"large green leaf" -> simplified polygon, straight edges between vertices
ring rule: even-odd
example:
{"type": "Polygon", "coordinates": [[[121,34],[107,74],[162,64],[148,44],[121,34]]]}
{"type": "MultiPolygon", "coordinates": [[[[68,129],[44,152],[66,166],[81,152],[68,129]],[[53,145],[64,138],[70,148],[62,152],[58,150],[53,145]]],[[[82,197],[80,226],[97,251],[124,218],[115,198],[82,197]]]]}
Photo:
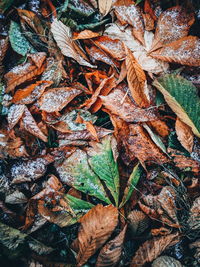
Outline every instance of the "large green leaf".
{"type": "Polygon", "coordinates": [[[37,52],[30,43],[24,36],[22,32],[19,24],[13,21],[11,21],[9,32],[9,37],[11,45],[14,51],[23,56],[24,56],[28,53],[33,53],[37,52]]]}
{"type": "Polygon", "coordinates": [[[100,177],[100,179],[104,181],[107,187],[110,191],[115,201],[115,204],[118,205],[119,189],[119,175],[117,162],[115,161],[112,148],[111,145],[111,136],[106,136],[102,141],[101,143],[96,143],[95,146],[91,147],[92,148],[88,150],[89,159],[89,163],[94,172],[100,177]]]}
{"type": "Polygon", "coordinates": [[[111,203],[109,199],[106,195],[106,193],[104,189],[98,176],[93,172],[88,163],[88,158],[86,153],[82,150],[77,149],[73,154],[64,161],[61,165],[57,167],[57,170],[63,183],[65,183],[71,186],[80,191],[95,197],[110,204],[111,203]]]}
{"type": "Polygon", "coordinates": [[[200,99],[198,95],[196,87],[189,81],[179,75],[168,74],[159,78],[153,83],[164,96],[166,101],[170,107],[183,122],[190,126],[194,134],[200,137],[200,99]]]}
{"type": "Polygon", "coordinates": [[[142,173],[142,170],[138,163],[133,169],[132,173],[131,174],[127,183],[127,185],[124,192],[123,198],[120,204],[120,208],[129,200],[131,196],[133,191],[136,187],[137,183],[138,183],[142,173]]]}

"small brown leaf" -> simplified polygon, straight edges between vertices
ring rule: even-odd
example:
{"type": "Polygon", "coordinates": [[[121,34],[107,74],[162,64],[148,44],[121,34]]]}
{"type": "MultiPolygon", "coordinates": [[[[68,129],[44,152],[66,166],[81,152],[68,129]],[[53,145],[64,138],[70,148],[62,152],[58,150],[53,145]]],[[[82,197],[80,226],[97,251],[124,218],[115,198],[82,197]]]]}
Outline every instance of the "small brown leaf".
{"type": "Polygon", "coordinates": [[[106,241],[110,236],[117,225],[118,221],[118,212],[117,208],[111,205],[105,207],[99,204],[93,208],[79,220],[81,224],[78,235],[78,249],[79,247],[77,258],[77,266],[81,266],[100,248],[106,241]]]}
{"type": "Polygon", "coordinates": [[[144,27],[142,15],[141,11],[139,6],[136,6],[134,2],[130,0],[125,0],[127,1],[121,0],[117,0],[114,5],[114,11],[117,17],[122,24],[123,25],[129,24],[129,25],[133,26],[133,34],[138,41],[142,43],[141,44],[145,45],[144,36],[144,27]]]}
{"type": "Polygon", "coordinates": [[[169,134],[169,128],[165,122],[166,121],[160,120],[154,120],[156,121],[152,121],[148,122],[148,125],[154,129],[156,133],[163,137],[167,137],[169,134]]]}
{"type": "Polygon", "coordinates": [[[45,142],[47,142],[47,138],[40,129],[37,124],[27,107],[25,107],[24,113],[22,118],[21,120],[23,124],[24,129],[33,135],[39,138],[45,142]]]}
{"type": "Polygon", "coordinates": [[[8,121],[8,127],[10,131],[18,122],[21,118],[24,112],[26,106],[24,105],[17,105],[15,104],[11,106],[9,110],[7,119],[8,121]]]}
{"type": "Polygon", "coordinates": [[[180,118],[177,118],[175,126],[176,132],[178,139],[184,148],[190,153],[192,152],[193,147],[194,135],[190,127],[179,119],[180,118]]]}
{"type": "Polygon", "coordinates": [[[139,64],[136,60],[129,48],[128,49],[125,45],[126,57],[127,79],[128,81],[129,88],[131,92],[132,96],[134,100],[138,105],[140,107],[148,107],[149,105],[149,101],[145,92],[145,88],[147,88],[146,80],[146,76],[144,72],[139,64]]]}
{"type": "Polygon", "coordinates": [[[109,12],[111,8],[112,4],[112,0],[98,0],[98,4],[100,12],[103,16],[106,16],[109,12]]]}
{"type": "Polygon", "coordinates": [[[141,266],[142,267],[145,263],[150,262],[151,262],[155,259],[167,248],[174,245],[179,241],[178,234],[179,233],[174,233],[176,234],[171,234],[166,236],[156,237],[150,240],[148,240],[140,246],[132,260],[131,267],[137,267],[141,266]]]}
{"type": "Polygon", "coordinates": [[[116,266],[120,259],[123,247],[123,244],[126,232],[127,226],[127,224],[118,236],[117,236],[112,240],[107,243],[101,250],[97,259],[96,265],[94,266],[99,267],[105,267],[116,266]]]}
{"type": "Polygon", "coordinates": [[[46,54],[42,52],[40,52],[36,54],[32,54],[28,56],[29,58],[29,62],[25,63],[22,64],[17,66],[12,69],[7,73],[4,76],[7,82],[7,86],[6,91],[7,93],[11,91],[17,86],[31,79],[36,76],[40,75],[43,71],[45,66],[43,64],[46,58],[46,54]]]}
{"type": "Polygon", "coordinates": [[[86,49],[87,53],[88,53],[92,60],[101,61],[107,64],[113,66],[111,65],[116,65],[116,64],[108,54],[101,49],[95,46],[93,46],[89,48],[87,46],[86,49]]]}
{"type": "Polygon", "coordinates": [[[168,62],[172,62],[190,66],[200,66],[200,40],[198,37],[194,36],[188,36],[180,39],[171,43],[167,44],[154,52],[150,52],[150,56],[154,58],[162,60],[168,62]]]}
{"type": "Polygon", "coordinates": [[[78,95],[82,93],[82,91],[80,90],[68,87],[64,87],[60,88],[55,88],[51,89],[44,93],[40,99],[39,100],[40,109],[45,111],[48,112],[60,111],[61,110],[78,95]]]}
{"type": "Polygon", "coordinates": [[[81,40],[94,38],[99,36],[99,33],[91,31],[92,30],[85,30],[83,31],[82,31],[76,34],[73,38],[73,40],[81,40]]]}
{"type": "Polygon", "coordinates": [[[129,223],[129,226],[133,236],[140,236],[149,226],[149,222],[150,222],[149,218],[146,214],[139,210],[134,210],[130,212],[127,218],[129,223]]]}

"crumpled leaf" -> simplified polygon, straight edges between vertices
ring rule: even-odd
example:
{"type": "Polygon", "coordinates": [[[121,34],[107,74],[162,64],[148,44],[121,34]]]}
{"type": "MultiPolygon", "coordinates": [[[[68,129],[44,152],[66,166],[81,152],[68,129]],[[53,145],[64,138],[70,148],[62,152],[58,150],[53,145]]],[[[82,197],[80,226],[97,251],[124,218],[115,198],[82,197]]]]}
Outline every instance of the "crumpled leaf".
{"type": "Polygon", "coordinates": [[[151,262],[155,259],[167,248],[174,245],[179,241],[178,234],[179,233],[173,233],[175,234],[166,235],[168,236],[155,237],[143,243],[136,252],[135,256],[133,258],[130,266],[132,267],[136,267],[142,266],[147,262],[151,262]]]}
{"type": "Polygon", "coordinates": [[[156,50],[160,46],[161,48],[164,44],[168,44],[179,39],[187,36],[190,28],[192,24],[193,24],[195,20],[194,15],[193,13],[189,13],[184,7],[180,6],[175,6],[173,7],[168,9],[163,12],[159,17],[157,24],[154,40],[152,46],[151,51],[156,50]]]}
{"type": "Polygon", "coordinates": [[[154,81],[154,84],[157,88],[164,96],[166,101],[170,107],[176,114],[179,118],[182,121],[189,126],[192,130],[194,134],[200,137],[200,99],[197,93],[196,87],[189,81],[180,76],[172,74],[168,74],[162,77],[161,77],[154,81]]]}
{"type": "Polygon", "coordinates": [[[127,182],[127,185],[124,191],[124,194],[122,200],[120,204],[120,209],[124,204],[125,206],[125,204],[130,198],[134,189],[135,189],[138,182],[141,176],[142,171],[138,163],[133,169],[133,170],[127,182]]]}
{"type": "Polygon", "coordinates": [[[66,159],[65,160],[60,166],[57,166],[57,170],[60,176],[62,182],[67,184],[71,186],[80,191],[96,197],[107,203],[111,203],[110,202],[98,177],[89,166],[88,161],[87,154],[83,150],[77,149],[71,156],[66,159]]]}
{"type": "Polygon", "coordinates": [[[24,63],[15,67],[9,71],[9,72],[4,75],[6,82],[7,80],[7,84],[6,93],[7,93],[11,91],[17,86],[31,79],[36,76],[40,75],[43,72],[44,68],[44,64],[43,64],[46,58],[46,54],[42,52],[37,52],[39,53],[27,55],[29,60],[27,63],[24,63]]]}
{"type": "Polygon", "coordinates": [[[47,138],[44,134],[40,129],[37,124],[35,120],[31,114],[27,107],[25,107],[23,115],[21,120],[23,124],[24,129],[33,135],[41,139],[42,141],[47,142],[47,138]]]}
{"type": "MultiPolygon", "coordinates": [[[[143,70],[148,71],[148,72],[157,74],[162,73],[167,71],[169,66],[168,64],[162,61],[155,59],[148,55],[148,50],[149,52],[154,36],[155,35],[151,32],[145,31],[144,35],[145,41],[145,47],[138,42],[132,35],[130,26],[129,28],[128,26],[125,30],[118,25],[113,23],[108,27],[106,29],[104,33],[105,34],[109,36],[109,38],[116,39],[120,40],[120,41],[125,43],[125,44],[132,52],[138,63],[139,63],[143,70]]],[[[121,50],[122,52],[121,48],[118,48],[118,54],[121,50]]]]}
{"type": "Polygon", "coordinates": [[[53,22],[51,25],[51,31],[53,34],[54,38],[56,41],[58,45],[61,50],[62,54],[68,57],[70,57],[77,61],[80,65],[82,65],[93,68],[96,67],[92,65],[86,60],[83,56],[84,53],[82,52],[81,56],[80,53],[81,49],[72,39],[72,34],[70,28],[65,25],[60,21],[59,21],[56,19],[55,18],[53,22]]]}
{"type": "Polygon", "coordinates": [[[101,267],[116,266],[120,259],[123,247],[123,244],[126,232],[127,226],[127,224],[122,231],[113,239],[106,244],[101,250],[97,259],[96,265],[94,266],[98,267],[101,267]]]}
{"type": "Polygon", "coordinates": [[[145,44],[144,37],[144,25],[141,12],[140,7],[136,6],[134,2],[130,0],[125,0],[127,1],[121,0],[117,0],[114,5],[114,11],[117,17],[122,24],[123,25],[127,24],[127,23],[132,26],[133,26],[132,32],[136,39],[144,45],[145,44]]]}
{"type": "Polygon", "coordinates": [[[168,62],[172,62],[190,66],[200,66],[200,40],[198,37],[194,36],[188,36],[180,39],[171,43],[167,44],[161,48],[153,52],[149,53],[151,57],[168,62]]]}
{"type": "Polygon", "coordinates": [[[119,188],[119,177],[118,166],[115,158],[114,157],[114,151],[116,148],[116,143],[114,148],[113,146],[112,148],[112,144],[114,140],[111,139],[111,136],[107,136],[101,140],[101,143],[92,143],[91,146],[92,147],[87,150],[87,153],[89,156],[88,162],[94,172],[98,175],[100,179],[104,181],[107,187],[110,191],[115,201],[116,206],[118,206],[119,188]]]}
{"type": "Polygon", "coordinates": [[[14,51],[23,56],[24,56],[28,53],[35,53],[37,52],[30,43],[24,36],[22,32],[19,24],[13,21],[11,21],[9,32],[9,39],[12,47],[14,51]]]}
{"type": "MultiPolygon", "coordinates": [[[[156,111],[156,109],[143,109],[136,106],[128,95],[119,88],[115,88],[109,95],[105,96],[100,96],[101,101],[102,100],[103,104],[112,114],[117,115],[122,119],[126,121],[127,122],[144,122],[154,120],[157,118],[156,111]]],[[[125,87],[126,90],[128,90],[128,87],[125,87]]]]}
{"type": "Polygon", "coordinates": [[[180,142],[185,149],[190,153],[191,153],[193,148],[194,136],[192,131],[190,127],[179,119],[180,118],[177,118],[175,126],[177,137],[180,142]]]}
{"type": "Polygon", "coordinates": [[[138,63],[130,50],[125,45],[126,57],[126,61],[125,59],[127,71],[127,79],[129,88],[132,96],[134,100],[137,104],[140,107],[144,108],[149,106],[148,93],[147,85],[146,76],[140,65],[138,63]]]}
{"type": "Polygon", "coordinates": [[[77,266],[81,266],[100,248],[106,241],[110,236],[117,225],[118,221],[118,209],[111,205],[105,206],[98,204],[82,217],[79,221],[81,225],[79,229],[77,241],[78,245],[77,266]]]}
{"type": "Polygon", "coordinates": [[[78,95],[82,93],[82,91],[74,88],[68,87],[63,87],[61,88],[56,88],[50,89],[42,95],[42,96],[39,100],[40,109],[45,111],[48,112],[60,111],[61,110],[71,101],[78,95]]]}

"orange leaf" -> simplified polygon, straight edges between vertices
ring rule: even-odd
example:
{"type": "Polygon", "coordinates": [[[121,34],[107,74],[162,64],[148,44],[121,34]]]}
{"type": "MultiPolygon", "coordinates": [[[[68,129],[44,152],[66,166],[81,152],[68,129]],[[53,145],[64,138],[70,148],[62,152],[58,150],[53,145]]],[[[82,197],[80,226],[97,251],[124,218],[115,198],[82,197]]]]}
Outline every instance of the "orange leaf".
{"type": "Polygon", "coordinates": [[[62,110],[66,105],[70,102],[78,95],[82,93],[82,91],[80,90],[68,87],[64,87],[60,88],[55,88],[51,89],[44,93],[40,99],[39,100],[40,109],[45,111],[48,112],[53,112],[62,110]]]}
{"type": "Polygon", "coordinates": [[[184,148],[190,153],[192,152],[193,147],[194,135],[190,127],[179,119],[180,118],[177,118],[175,126],[176,132],[178,139],[184,148]]]}
{"type": "Polygon", "coordinates": [[[166,121],[158,120],[153,120],[149,122],[148,121],[148,125],[153,128],[153,131],[154,129],[156,133],[163,137],[167,137],[169,134],[169,128],[165,122],[166,121]]]}
{"type": "Polygon", "coordinates": [[[48,87],[54,82],[50,81],[38,81],[34,84],[30,84],[32,85],[28,86],[24,89],[18,89],[13,97],[12,101],[13,103],[24,104],[29,104],[31,103],[40,97],[44,91],[46,87],[48,87]]]}
{"type": "Polygon", "coordinates": [[[81,266],[100,248],[106,241],[111,235],[117,225],[118,221],[118,212],[117,208],[111,205],[105,206],[98,204],[82,217],[79,221],[81,224],[78,235],[78,249],[77,262],[77,266],[81,266]]]}
{"type": "Polygon", "coordinates": [[[99,36],[99,33],[91,31],[92,30],[86,30],[82,31],[76,34],[73,38],[73,40],[85,39],[89,39],[94,38],[99,36]]]}
{"type": "Polygon", "coordinates": [[[200,40],[198,37],[194,36],[188,36],[180,39],[164,46],[154,52],[151,52],[150,55],[154,58],[156,58],[167,62],[171,62],[178,63],[183,65],[196,66],[200,66],[200,40]]]}
{"type": "Polygon", "coordinates": [[[117,0],[114,5],[114,11],[117,17],[122,24],[123,25],[129,24],[129,25],[133,26],[133,34],[138,41],[145,46],[144,33],[144,25],[141,10],[139,6],[136,6],[134,2],[130,0],[125,0],[127,1],[121,0],[117,0]]]}
{"type": "Polygon", "coordinates": [[[156,21],[157,20],[157,16],[156,18],[154,11],[151,6],[150,0],[145,0],[144,7],[144,12],[150,14],[150,15],[152,18],[152,19],[156,21]]]}
{"type": "Polygon", "coordinates": [[[12,70],[5,74],[5,78],[7,83],[6,93],[7,91],[7,93],[11,91],[17,86],[31,79],[36,76],[40,75],[43,71],[45,67],[44,64],[43,64],[46,58],[46,54],[42,52],[38,53],[29,55],[29,62],[25,63],[24,63],[13,68],[12,70]]]}
{"type": "Polygon", "coordinates": [[[187,36],[190,28],[192,24],[193,24],[195,20],[194,15],[193,13],[189,14],[187,12],[183,7],[179,6],[175,6],[175,7],[170,8],[163,12],[159,17],[156,29],[154,40],[152,46],[151,51],[155,51],[158,48],[164,44],[168,44],[179,39],[187,36]]]}
{"type": "Polygon", "coordinates": [[[147,88],[146,76],[144,72],[139,64],[136,60],[129,48],[128,49],[125,45],[126,57],[127,79],[128,81],[129,88],[131,92],[132,96],[134,100],[138,105],[140,107],[148,107],[149,105],[149,101],[145,92],[145,88],[147,88]]]}
{"type": "Polygon", "coordinates": [[[148,262],[152,262],[155,259],[167,248],[174,245],[179,241],[178,234],[179,233],[174,233],[176,234],[171,234],[166,236],[156,237],[155,237],[150,240],[148,240],[140,246],[132,260],[131,267],[135,267],[144,266],[144,264],[148,262]]]}
{"type": "Polygon", "coordinates": [[[120,259],[123,247],[123,244],[127,228],[127,225],[126,225],[119,235],[118,235],[112,240],[107,243],[101,250],[97,259],[96,265],[94,266],[99,267],[103,267],[116,266],[120,259]]]}

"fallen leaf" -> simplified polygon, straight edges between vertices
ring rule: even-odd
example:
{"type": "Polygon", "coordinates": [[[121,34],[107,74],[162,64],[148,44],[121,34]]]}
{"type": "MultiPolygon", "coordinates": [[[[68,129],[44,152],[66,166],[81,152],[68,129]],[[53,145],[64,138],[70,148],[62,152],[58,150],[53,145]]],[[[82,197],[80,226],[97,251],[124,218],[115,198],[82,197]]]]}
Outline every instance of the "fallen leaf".
{"type": "Polygon", "coordinates": [[[169,134],[169,128],[166,123],[165,121],[161,120],[153,120],[147,123],[152,129],[153,127],[153,131],[154,129],[156,133],[162,137],[167,137],[169,134]]]}
{"type": "Polygon", "coordinates": [[[99,33],[98,32],[94,32],[90,30],[86,30],[82,31],[76,34],[73,38],[73,40],[81,40],[94,38],[99,36],[99,33]]]}
{"type": "Polygon", "coordinates": [[[44,64],[43,64],[46,58],[46,54],[42,52],[40,52],[36,54],[32,54],[28,56],[29,58],[29,62],[25,63],[22,64],[17,66],[12,69],[7,73],[4,76],[7,83],[6,93],[7,91],[7,93],[11,91],[17,86],[31,79],[36,76],[40,75],[44,70],[44,64]]]}
{"type": "Polygon", "coordinates": [[[42,95],[42,96],[39,100],[40,109],[45,111],[48,112],[60,111],[61,110],[78,95],[82,93],[82,91],[80,90],[69,87],[64,87],[60,88],[56,88],[50,89],[42,95]]]}
{"type": "Polygon", "coordinates": [[[149,218],[146,214],[139,210],[134,210],[130,212],[127,218],[128,220],[128,224],[132,234],[132,236],[141,236],[142,233],[148,228],[150,224],[150,220],[149,218]]]}
{"type": "Polygon", "coordinates": [[[130,0],[125,0],[127,1],[121,0],[117,0],[114,5],[114,11],[117,17],[122,24],[123,25],[128,24],[132,26],[133,26],[132,32],[135,37],[141,44],[145,45],[144,36],[144,25],[142,15],[140,8],[141,7],[136,6],[134,2],[130,0]]]}
{"type": "Polygon", "coordinates": [[[95,46],[93,46],[89,48],[87,47],[86,46],[86,50],[89,55],[91,58],[91,60],[100,61],[101,61],[107,64],[113,66],[111,65],[116,65],[116,64],[108,54],[101,49],[95,46]]]}
{"type": "Polygon", "coordinates": [[[47,138],[42,131],[41,131],[32,115],[31,114],[27,107],[25,107],[23,115],[21,119],[21,120],[23,124],[24,129],[33,135],[41,139],[42,141],[47,142],[47,138]]]}
{"type": "Polygon", "coordinates": [[[178,139],[184,148],[190,153],[192,153],[194,138],[193,132],[192,131],[190,127],[179,119],[180,118],[177,118],[175,126],[176,132],[178,139]]]}
{"type": "Polygon", "coordinates": [[[180,263],[182,262],[180,262],[174,258],[169,256],[161,256],[159,257],[153,261],[152,266],[153,267],[168,266],[172,266],[180,267],[184,266],[180,263]]]}
{"type": "Polygon", "coordinates": [[[200,40],[198,37],[194,36],[188,36],[180,39],[176,41],[172,42],[153,52],[150,52],[149,55],[154,58],[168,62],[172,62],[184,65],[192,66],[196,66],[196,67],[200,66],[200,40]]]}
{"type": "Polygon", "coordinates": [[[111,8],[112,4],[112,0],[98,0],[98,5],[100,13],[104,16],[106,16],[109,12],[111,8]]]}
{"type": "Polygon", "coordinates": [[[190,209],[189,215],[188,222],[190,229],[195,230],[199,229],[200,223],[199,212],[200,214],[200,197],[197,197],[194,201],[190,209]]]}
{"type": "Polygon", "coordinates": [[[134,100],[137,104],[138,106],[143,108],[149,106],[149,102],[147,94],[148,92],[147,85],[146,76],[140,65],[138,63],[134,57],[131,51],[125,45],[126,56],[125,63],[126,61],[127,75],[127,79],[129,88],[132,96],[134,100]]]}
{"type": "Polygon", "coordinates": [[[13,104],[15,105],[12,105],[9,109],[7,120],[8,120],[8,127],[10,131],[19,121],[24,113],[26,106],[21,104],[19,105],[13,104]]]}
{"type": "Polygon", "coordinates": [[[179,240],[178,233],[173,233],[175,234],[166,235],[168,236],[155,237],[150,240],[148,240],[140,246],[132,260],[131,265],[129,266],[134,267],[138,266],[136,267],[142,266],[147,262],[151,262],[155,259],[167,248],[176,244],[178,241],[179,240]]]}
{"type": "Polygon", "coordinates": [[[80,65],[82,65],[93,68],[96,66],[91,65],[86,59],[86,55],[84,59],[83,57],[83,53],[84,55],[83,51],[81,56],[80,53],[81,48],[79,48],[77,44],[72,39],[72,34],[70,28],[65,25],[60,21],[59,21],[56,19],[55,18],[53,22],[51,25],[51,31],[58,45],[61,50],[62,54],[68,57],[70,57],[77,61],[80,65]]]}
{"type": "Polygon", "coordinates": [[[77,262],[77,266],[81,266],[100,248],[106,241],[110,236],[117,225],[118,221],[118,209],[111,205],[105,206],[98,204],[82,217],[79,221],[81,224],[78,234],[78,249],[77,262]]]}
{"type": "Polygon", "coordinates": [[[200,99],[198,96],[196,87],[189,81],[182,77],[177,75],[172,74],[168,74],[154,81],[154,84],[159,91],[163,94],[165,99],[167,103],[170,107],[176,114],[179,118],[182,121],[189,126],[192,130],[194,134],[200,137],[200,99]]]}
{"type": "Polygon", "coordinates": [[[100,250],[95,267],[101,267],[116,266],[120,259],[122,253],[123,245],[124,240],[127,228],[127,224],[122,231],[112,240],[110,241],[100,250]]]}

